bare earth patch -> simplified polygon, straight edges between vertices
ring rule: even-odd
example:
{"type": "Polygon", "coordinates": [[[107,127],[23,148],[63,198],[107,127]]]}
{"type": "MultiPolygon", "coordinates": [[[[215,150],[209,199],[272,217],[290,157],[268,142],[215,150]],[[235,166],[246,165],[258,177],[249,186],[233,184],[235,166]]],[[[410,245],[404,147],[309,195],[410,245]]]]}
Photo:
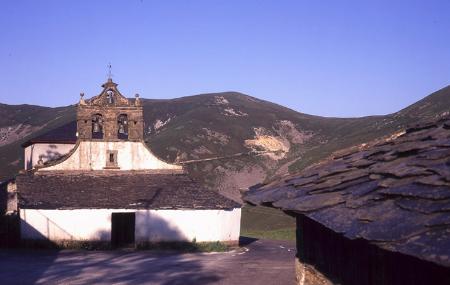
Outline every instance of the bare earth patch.
{"type": "Polygon", "coordinates": [[[290,150],[292,144],[303,144],[313,136],[313,133],[299,130],[295,126],[291,121],[285,120],[281,120],[276,123],[270,131],[262,127],[255,127],[254,129],[255,135],[253,139],[248,139],[244,141],[244,145],[250,149],[270,152],[265,155],[274,160],[278,160],[283,159],[290,150]]]}
{"type": "Polygon", "coordinates": [[[249,148],[257,150],[261,150],[271,152],[266,154],[268,156],[275,160],[284,158],[285,154],[289,152],[290,146],[287,142],[283,140],[278,137],[266,135],[257,136],[253,139],[245,140],[245,146],[249,147],[249,148]]]}
{"type": "Polygon", "coordinates": [[[236,110],[230,107],[223,109],[224,113],[222,114],[226,116],[243,117],[248,116],[248,114],[239,110],[236,110]]]}
{"type": "Polygon", "coordinates": [[[253,139],[248,139],[244,141],[244,145],[249,148],[253,150],[260,151],[265,151],[270,152],[265,155],[274,160],[278,160],[284,158],[286,154],[290,149],[290,142],[286,139],[280,136],[271,135],[269,131],[262,127],[254,128],[255,135],[253,139]]]}
{"type": "Polygon", "coordinates": [[[157,119],[153,125],[153,128],[155,131],[156,132],[170,122],[172,119],[171,117],[167,117],[169,118],[165,120],[157,119]]]}
{"type": "Polygon", "coordinates": [[[3,146],[12,143],[25,137],[42,128],[44,126],[33,126],[25,124],[19,124],[17,125],[5,127],[0,128],[0,146],[3,146]]]}
{"type": "Polygon", "coordinates": [[[222,96],[214,96],[214,104],[219,105],[225,105],[229,104],[229,101],[225,98],[222,96]]]}
{"type": "Polygon", "coordinates": [[[296,144],[303,144],[313,136],[313,133],[309,132],[302,131],[297,129],[294,123],[288,120],[281,120],[280,122],[279,120],[275,129],[279,135],[286,138],[290,140],[291,143],[296,144]]]}

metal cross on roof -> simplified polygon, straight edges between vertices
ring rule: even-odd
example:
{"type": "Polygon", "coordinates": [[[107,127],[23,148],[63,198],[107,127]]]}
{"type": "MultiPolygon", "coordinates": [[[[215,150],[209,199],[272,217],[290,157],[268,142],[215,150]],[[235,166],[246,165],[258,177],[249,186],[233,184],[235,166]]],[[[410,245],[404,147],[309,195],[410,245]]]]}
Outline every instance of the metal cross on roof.
{"type": "Polygon", "coordinates": [[[113,74],[112,73],[112,66],[110,62],[108,65],[108,79],[112,79],[113,74]]]}

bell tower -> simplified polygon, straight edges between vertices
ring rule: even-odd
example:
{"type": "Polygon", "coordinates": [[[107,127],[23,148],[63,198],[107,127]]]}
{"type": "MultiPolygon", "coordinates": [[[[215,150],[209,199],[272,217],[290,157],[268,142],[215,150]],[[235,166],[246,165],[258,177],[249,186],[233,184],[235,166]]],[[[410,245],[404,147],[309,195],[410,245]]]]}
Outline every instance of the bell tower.
{"type": "Polygon", "coordinates": [[[108,141],[143,141],[144,135],[143,108],[138,94],[134,100],[129,100],[120,93],[115,82],[109,77],[106,83],[102,85],[103,91],[98,95],[88,100],[84,100],[84,93],[80,94],[81,98],[77,107],[77,125],[78,139],[83,140],[108,141]]]}

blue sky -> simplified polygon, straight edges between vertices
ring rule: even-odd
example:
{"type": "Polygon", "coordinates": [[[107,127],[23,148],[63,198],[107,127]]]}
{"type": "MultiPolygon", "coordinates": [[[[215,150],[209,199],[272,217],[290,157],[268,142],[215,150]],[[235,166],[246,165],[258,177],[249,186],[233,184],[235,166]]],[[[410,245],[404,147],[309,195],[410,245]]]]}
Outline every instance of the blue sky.
{"type": "Polygon", "coordinates": [[[116,1],[46,1],[2,0],[0,6],[0,102],[11,104],[23,103],[56,106],[72,104],[78,100],[80,92],[85,92],[87,97],[97,95],[107,76],[107,64],[111,62],[115,80],[123,94],[131,97],[137,92],[146,98],[172,98],[210,92],[237,91],[280,104],[305,113],[327,116],[359,116],[394,112],[450,84],[450,1],[268,1],[197,0],[169,1],[130,0],[116,1]]]}

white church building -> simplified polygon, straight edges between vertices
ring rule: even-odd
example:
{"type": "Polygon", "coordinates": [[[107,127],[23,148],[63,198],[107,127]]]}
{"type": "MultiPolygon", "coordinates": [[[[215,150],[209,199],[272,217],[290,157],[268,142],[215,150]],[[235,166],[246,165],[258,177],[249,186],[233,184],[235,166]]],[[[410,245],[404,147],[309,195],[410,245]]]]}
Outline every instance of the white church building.
{"type": "Polygon", "coordinates": [[[83,94],[77,107],[77,123],[70,123],[25,143],[25,171],[15,178],[19,202],[21,236],[22,240],[75,241],[93,241],[110,242],[114,245],[160,242],[185,241],[238,243],[240,233],[241,205],[213,191],[207,189],[190,178],[180,165],[170,164],[157,158],[144,142],[143,108],[138,96],[133,100],[125,98],[119,91],[116,84],[109,78],[99,95],[85,101],[83,94]]]}

